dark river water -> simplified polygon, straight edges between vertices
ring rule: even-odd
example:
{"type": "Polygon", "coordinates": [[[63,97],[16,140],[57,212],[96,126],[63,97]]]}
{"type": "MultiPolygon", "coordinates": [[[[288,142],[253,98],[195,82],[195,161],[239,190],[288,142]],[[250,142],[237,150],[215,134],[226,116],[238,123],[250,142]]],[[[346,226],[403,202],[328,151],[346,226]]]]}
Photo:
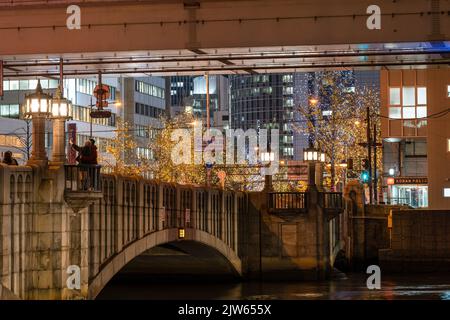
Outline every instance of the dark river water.
{"type": "Polygon", "coordinates": [[[197,278],[186,280],[173,278],[166,281],[156,281],[139,277],[115,278],[104,289],[96,299],[141,299],[160,300],[223,299],[300,299],[304,300],[317,299],[350,300],[355,299],[359,300],[414,299],[450,300],[450,274],[443,275],[431,274],[381,276],[381,290],[368,290],[366,284],[367,275],[363,274],[344,275],[334,280],[311,282],[254,282],[220,281],[208,281],[197,278]]]}

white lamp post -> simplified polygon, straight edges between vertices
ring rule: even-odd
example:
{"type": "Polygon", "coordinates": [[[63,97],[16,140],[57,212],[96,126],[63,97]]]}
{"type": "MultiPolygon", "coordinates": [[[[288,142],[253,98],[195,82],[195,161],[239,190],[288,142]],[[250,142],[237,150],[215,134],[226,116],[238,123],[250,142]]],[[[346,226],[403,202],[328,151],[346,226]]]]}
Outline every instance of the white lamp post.
{"type": "Polygon", "coordinates": [[[27,119],[32,119],[33,132],[32,133],[32,151],[30,160],[27,162],[30,164],[46,165],[48,160],[45,149],[45,121],[51,114],[51,103],[52,99],[51,95],[44,93],[39,80],[35,92],[27,95],[25,95],[25,100],[23,116],[27,119]]]}
{"type": "Polygon", "coordinates": [[[53,143],[52,158],[52,162],[59,164],[64,164],[66,160],[65,151],[65,121],[71,118],[72,105],[71,101],[63,97],[60,86],[58,86],[55,96],[52,102],[51,112],[51,116],[53,120],[53,143]]]}

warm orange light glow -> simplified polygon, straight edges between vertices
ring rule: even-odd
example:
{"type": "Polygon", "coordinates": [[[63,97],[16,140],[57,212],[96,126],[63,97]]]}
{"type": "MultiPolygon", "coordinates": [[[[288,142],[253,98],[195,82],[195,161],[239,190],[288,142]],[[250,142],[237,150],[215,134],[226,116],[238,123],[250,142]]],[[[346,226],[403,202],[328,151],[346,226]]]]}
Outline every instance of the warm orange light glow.
{"type": "Polygon", "coordinates": [[[180,239],[183,239],[185,236],[185,229],[183,228],[179,228],[178,232],[179,231],[178,235],[180,239]]]}
{"type": "Polygon", "coordinates": [[[387,185],[394,185],[395,183],[395,179],[393,178],[388,178],[387,181],[387,185]]]}
{"type": "Polygon", "coordinates": [[[314,98],[310,98],[309,101],[311,105],[316,105],[318,103],[318,99],[314,98]]]}
{"type": "Polygon", "coordinates": [[[357,120],[353,123],[357,126],[361,125],[360,124],[360,121],[357,120]]]}

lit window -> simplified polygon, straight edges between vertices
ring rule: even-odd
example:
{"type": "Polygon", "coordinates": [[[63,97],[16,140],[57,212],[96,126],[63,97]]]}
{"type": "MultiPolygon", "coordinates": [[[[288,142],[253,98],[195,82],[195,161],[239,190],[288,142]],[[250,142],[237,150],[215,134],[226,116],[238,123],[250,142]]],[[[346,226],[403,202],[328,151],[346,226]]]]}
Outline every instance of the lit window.
{"type": "Polygon", "coordinates": [[[415,107],[404,107],[403,110],[403,118],[406,119],[414,119],[415,117],[415,107]]]}
{"type": "Polygon", "coordinates": [[[447,140],[447,152],[450,152],[450,138],[448,139],[447,140]]]}
{"type": "Polygon", "coordinates": [[[450,197],[450,188],[444,188],[444,197],[450,197]]]}
{"type": "Polygon", "coordinates": [[[389,118],[397,119],[401,119],[401,108],[399,107],[390,107],[389,110],[389,118]]]}
{"type": "Polygon", "coordinates": [[[19,90],[19,81],[17,80],[11,80],[10,82],[10,86],[9,90],[19,90]]]}
{"type": "Polygon", "coordinates": [[[449,97],[450,99],[450,85],[448,85],[447,88],[447,97],[449,97]]]}
{"type": "Polygon", "coordinates": [[[417,118],[423,118],[427,117],[427,107],[425,106],[420,106],[418,107],[417,108],[417,118]]]}
{"type": "Polygon", "coordinates": [[[418,105],[426,105],[427,103],[427,99],[426,92],[427,94],[426,87],[418,87],[417,89],[418,105]]]}
{"type": "Polygon", "coordinates": [[[415,92],[414,87],[404,87],[402,88],[403,98],[403,106],[414,106],[415,104],[415,92]]]}
{"type": "Polygon", "coordinates": [[[390,100],[390,105],[400,105],[400,88],[390,88],[390,94],[389,92],[390,100]]]}

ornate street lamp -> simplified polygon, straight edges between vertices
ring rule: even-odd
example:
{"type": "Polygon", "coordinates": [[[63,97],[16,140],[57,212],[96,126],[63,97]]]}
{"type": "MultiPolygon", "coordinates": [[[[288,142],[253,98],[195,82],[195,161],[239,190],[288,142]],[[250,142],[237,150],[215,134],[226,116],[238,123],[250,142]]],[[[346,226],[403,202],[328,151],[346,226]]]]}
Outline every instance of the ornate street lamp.
{"type": "Polygon", "coordinates": [[[262,152],[260,156],[261,156],[261,160],[262,162],[266,162],[270,163],[270,162],[274,161],[274,153],[272,152],[262,152]]]}
{"type": "Polygon", "coordinates": [[[25,101],[23,113],[25,119],[32,119],[33,132],[32,133],[32,151],[30,159],[27,163],[31,164],[47,164],[47,157],[45,149],[45,121],[51,114],[51,105],[52,99],[51,95],[44,93],[39,80],[35,92],[27,95],[25,95],[25,101]]]}
{"type": "Polygon", "coordinates": [[[52,158],[52,162],[60,164],[64,164],[66,160],[65,151],[65,121],[71,119],[72,104],[71,101],[63,97],[60,86],[59,85],[56,91],[55,96],[52,101],[51,110],[51,117],[54,121],[53,122],[53,143],[52,158]]]}
{"type": "Polygon", "coordinates": [[[304,162],[308,163],[309,170],[308,187],[310,188],[312,187],[316,187],[315,178],[315,171],[316,163],[324,163],[325,161],[325,153],[322,152],[310,145],[309,147],[303,150],[303,158],[304,162]]]}

